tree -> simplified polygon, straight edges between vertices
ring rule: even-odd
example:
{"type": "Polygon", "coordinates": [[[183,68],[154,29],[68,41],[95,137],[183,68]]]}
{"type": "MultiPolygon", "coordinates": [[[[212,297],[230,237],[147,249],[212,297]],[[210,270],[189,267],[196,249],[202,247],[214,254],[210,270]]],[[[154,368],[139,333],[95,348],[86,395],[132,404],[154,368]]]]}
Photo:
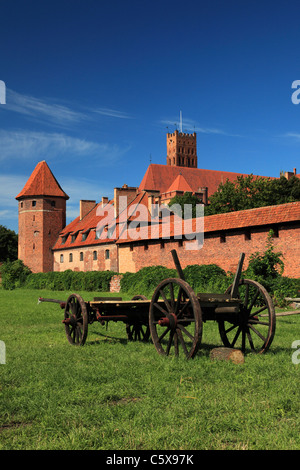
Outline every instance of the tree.
{"type": "Polygon", "coordinates": [[[236,181],[232,182],[227,179],[225,183],[221,183],[216,191],[209,199],[209,206],[205,206],[205,215],[209,215],[249,209],[265,206],[270,206],[292,202],[300,200],[300,179],[294,176],[288,180],[283,176],[277,179],[250,176],[238,176],[236,181]]]}
{"type": "MultiPolygon", "coordinates": [[[[185,211],[184,205],[190,205],[192,209],[192,217],[195,218],[196,216],[196,207],[198,204],[202,204],[198,197],[194,196],[191,192],[186,192],[181,196],[176,196],[172,198],[168,204],[168,205],[171,209],[174,204],[179,205],[181,209],[182,217],[184,217],[185,211]]],[[[180,216],[179,211],[178,211],[173,207],[174,212],[179,214],[180,216]]],[[[187,216],[190,214],[186,214],[187,216]]]]}
{"type": "Polygon", "coordinates": [[[13,261],[18,258],[18,235],[12,230],[8,229],[4,226],[0,225],[0,262],[6,261],[8,260],[13,261]]]}

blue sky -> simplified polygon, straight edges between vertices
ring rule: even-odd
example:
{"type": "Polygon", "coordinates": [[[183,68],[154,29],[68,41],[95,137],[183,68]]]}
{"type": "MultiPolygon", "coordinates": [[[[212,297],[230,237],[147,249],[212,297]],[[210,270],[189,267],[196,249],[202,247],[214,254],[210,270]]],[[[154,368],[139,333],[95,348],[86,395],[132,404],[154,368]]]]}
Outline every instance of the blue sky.
{"type": "Polygon", "coordinates": [[[17,231],[17,202],[14,198],[23,187],[37,163],[45,159],[62,187],[70,196],[67,206],[67,222],[79,213],[79,199],[97,199],[113,196],[113,188],[125,184],[138,186],[150,162],[166,164],[166,132],[178,129],[180,110],[183,117],[183,132],[197,132],[198,168],[278,176],[281,170],[300,172],[300,106],[292,103],[292,82],[300,79],[300,53],[299,2],[274,0],[198,1],[88,0],[0,0],[0,79],[6,83],[6,104],[0,104],[0,224],[17,231]]]}

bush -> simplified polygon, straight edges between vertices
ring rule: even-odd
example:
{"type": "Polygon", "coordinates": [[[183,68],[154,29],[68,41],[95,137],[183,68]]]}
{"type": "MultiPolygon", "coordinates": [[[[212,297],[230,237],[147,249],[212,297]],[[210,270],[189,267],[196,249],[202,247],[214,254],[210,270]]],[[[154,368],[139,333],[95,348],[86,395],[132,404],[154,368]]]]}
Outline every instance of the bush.
{"type": "Polygon", "coordinates": [[[140,295],[144,295],[149,298],[151,297],[155,289],[160,282],[167,278],[171,278],[178,277],[175,269],[169,269],[163,266],[152,266],[143,268],[136,273],[130,273],[128,272],[124,274],[121,280],[121,290],[127,292],[133,296],[138,294],[140,295]]]}
{"type": "Polygon", "coordinates": [[[2,287],[7,290],[12,290],[18,287],[22,287],[25,283],[27,278],[31,272],[29,268],[20,260],[16,260],[14,261],[8,261],[2,264],[1,270],[2,276],[2,287]]]}
{"type": "Polygon", "coordinates": [[[189,265],[183,270],[186,282],[188,282],[193,289],[196,293],[201,292],[205,292],[224,293],[227,288],[232,282],[232,277],[230,273],[227,275],[225,271],[214,263],[209,265],[189,265]]]}
{"type": "Polygon", "coordinates": [[[111,277],[117,273],[109,271],[75,272],[71,270],[67,270],[62,272],[35,273],[31,273],[28,277],[23,287],[34,289],[45,289],[61,291],[66,290],[72,290],[76,291],[80,290],[93,291],[109,291],[109,285],[111,277]]]}

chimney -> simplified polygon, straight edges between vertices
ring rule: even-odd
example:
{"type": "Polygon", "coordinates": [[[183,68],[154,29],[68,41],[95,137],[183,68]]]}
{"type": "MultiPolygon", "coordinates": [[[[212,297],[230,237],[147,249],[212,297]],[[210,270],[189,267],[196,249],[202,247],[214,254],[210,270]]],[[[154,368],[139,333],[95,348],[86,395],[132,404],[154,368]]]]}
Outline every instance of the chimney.
{"type": "Polygon", "coordinates": [[[82,220],[87,214],[95,205],[96,203],[96,201],[88,200],[80,200],[80,220],[82,220]]]}
{"type": "Polygon", "coordinates": [[[208,188],[206,187],[201,187],[203,188],[199,188],[199,192],[202,192],[203,196],[203,197],[202,201],[204,205],[207,205],[208,203],[208,188]]]}
{"type": "Polygon", "coordinates": [[[108,197],[102,197],[101,203],[103,208],[108,202],[108,197]]]}
{"type": "Polygon", "coordinates": [[[115,217],[118,217],[119,213],[125,209],[135,198],[138,192],[138,188],[136,187],[127,187],[129,186],[125,184],[120,188],[114,188],[114,211],[115,217]],[[120,197],[122,197],[121,201],[120,197]]]}

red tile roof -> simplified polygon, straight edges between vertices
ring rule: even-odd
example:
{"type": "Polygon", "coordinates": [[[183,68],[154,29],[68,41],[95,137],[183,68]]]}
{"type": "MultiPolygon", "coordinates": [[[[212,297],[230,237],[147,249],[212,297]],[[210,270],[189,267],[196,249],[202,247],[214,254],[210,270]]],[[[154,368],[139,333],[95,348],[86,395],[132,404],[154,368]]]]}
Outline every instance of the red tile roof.
{"type": "Polygon", "coordinates": [[[245,174],[212,170],[184,167],[156,164],[150,164],[145,174],[139,187],[139,190],[158,190],[162,193],[169,191],[169,188],[173,181],[181,174],[184,178],[193,192],[199,192],[200,188],[207,187],[208,189],[208,196],[212,195],[217,190],[220,183],[225,183],[228,178],[231,181],[235,181],[238,176],[249,176],[245,174]]]}
{"type": "MultiPolygon", "coordinates": [[[[247,228],[256,226],[271,225],[282,223],[300,221],[300,201],[274,206],[269,206],[246,210],[222,214],[208,216],[204,217],[204,233],[243,228],[247,228]]],[[[170,220],[170,237],[172,237],[177,233],[184,233],[184,229],[180,218],[171,215],[170,220]],[[181,229],[180,224],[182,227],[182,232],[181,229]]],[[[151,238],[151,227],[150,226],[140,229],[140,240],[147,240],[151,238]]],[[[129,227],[127,239],[117,240],[117,244],[134,242],[134,231],[132,231],[133,236],[130,236],[131,231],[129,227]]],[[[152,237],[156,239],[162,238],[163,234],[163,228],[167,220],[160,221],[157,236],[152,237]]],[[[199,226],[199,221],[193,218],[192,225],[193,234],[199,226]]]]}
{"type": "Polygon", "coordinates": [[[168,193],[171,192],[178,192],[176,191],[185,192],[193,192],[192,188],[190,186],[184,177],[181,172],[180,172],[166,192],[168,193]]]}
{"type": "Polygon", "coordinates": [[[61,197],[65,199],[69,199],[69,196],[64,192],[45,161],[40,161],[37,165],[28,180],[21,192],[16,196],[17,200],[25,197],[40,196],[61,197]]]}

